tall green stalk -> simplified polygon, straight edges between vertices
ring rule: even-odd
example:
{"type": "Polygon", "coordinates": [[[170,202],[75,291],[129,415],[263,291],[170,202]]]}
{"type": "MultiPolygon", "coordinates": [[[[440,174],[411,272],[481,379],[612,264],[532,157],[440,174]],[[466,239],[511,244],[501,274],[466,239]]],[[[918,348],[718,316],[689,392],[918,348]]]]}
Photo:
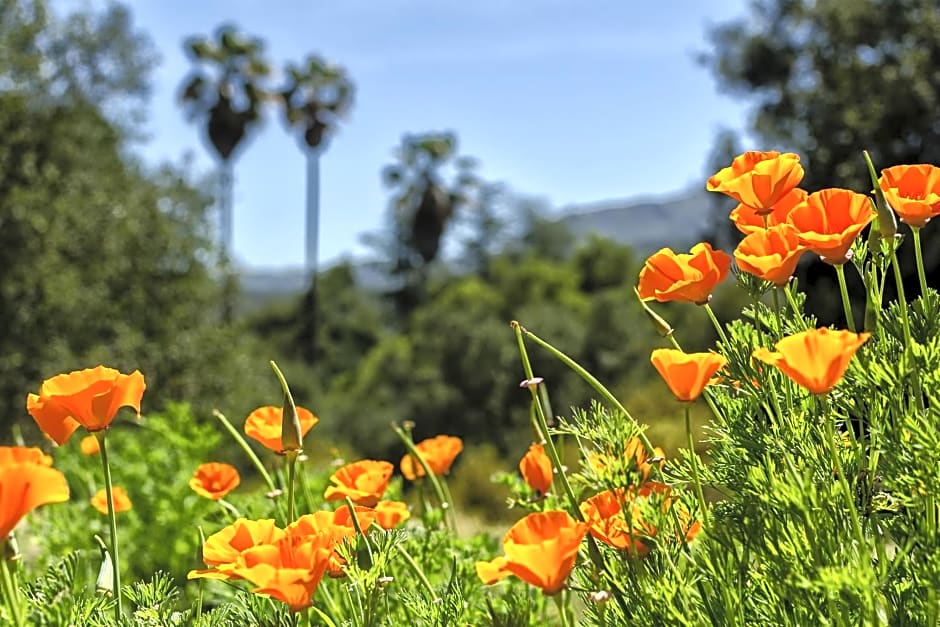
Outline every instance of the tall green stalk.
{"type": "Polygon", "coordinates": [[[912,227],[913,238],[915,250],[915,257],[919,282],[922,296],[926,294],[927,290],[927,285],[925,276],[925,272],[922,253],[922,248],[920,236],[920,228],[916,227],[912,227]]]}
{"type": "MultiPolygon", "coordinates": [[[[632,416],[617,398],[597,379],[579,364],[567,355],[533,333],[524,328],[518,322],[513,321],[512,325],[516,332],[520,351],[525,355],[525,348],[522,338],[522,334],[549,352],[576,373],[585,381],[613,407],[624,415],[627,419],[635,422],[632,416]]],[[[638,436],[651,457],[656,455],[655,449],[644,432],[640,431],[638,436]]],[[[524,366],[526,366],[526,375],[529,380],[533,378],[531,367],[528,363],[527,354],[524,359],[524,366]]],[[[536,401],[538,406],[538,397],[536,401]]]]}
{"type": "Polygon", "coordinates": [[[837,275],[844,312],[848,328],[851,332],[856,332],[857,330],[848,293],[844,269],[844,264],[838,264],[834,266],[837,275]]]}
{"type": "Polygon", "coordinates": [[[235,428],[225,415],[216,409],[211,412],[233,438],[252,463],[263,479],[271,492],[273,492],[277,489],[272,477],[254,451],[241,434],[235,428]]]}
{"type": "Polygon", "coordinates": [[[123,613],[122,593],[121,589],[120,566],[119,550],[117,534],[116,515],[114,508],[111,473],[108,458],[106,439],[107,431],[103,430],[94,433],[99,443],[100,455],[102,462],[108,510],[110,541],[110,550],[113,566],[113,587],[116,600],[115,613],[117,623],[121,624],[123,613]]]}
{"type": "Polygon", "coordinates": [[[693,480],[695,484],[696,493],[701,511],[702,521],[705,528],[709,528],[708,511],[698,471],[698,457],[695,451],[695,445],[691,422],[691,403],[683,403],[684,407],[685,423],[686,428],[690,459],[692,464],[693,480]]]}
{"type": "Polygon", "coordinates": [[[11,564],[4,556],[0,555],[0,584],[2,584],[3,592],[8,610],[13,623],[17,627],[24,627],[25,624],[20,603],[18,591],[10,568],[11,564]]]}

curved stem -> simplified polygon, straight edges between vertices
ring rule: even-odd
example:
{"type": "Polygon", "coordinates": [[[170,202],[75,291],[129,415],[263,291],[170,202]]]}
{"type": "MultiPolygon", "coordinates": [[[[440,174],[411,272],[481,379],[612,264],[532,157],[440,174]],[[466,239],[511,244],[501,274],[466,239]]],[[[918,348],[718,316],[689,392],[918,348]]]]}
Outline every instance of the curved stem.
{"type": "Polygon", "coordinates": [[[913,239],[914,243],[916,264],[919,282],[922,296],[926,294],[927,288],[922,252],[922,248],[920,236],[920,228],[912,227],[913,239]]]}
{"type": "Polygon", "coordinates": [[[22,627],[25,625],[22,614],[22,609],[20,605],[18,591],[11,572],[9,561],[0,555],[0,584],[2,582],[3,592],[11,618],[16,627],[22,627]]]}
{"type": "MultiPolygon", "coordinates": [[[[547,342],[521,326],[515,321],[512,325],[516,331],[521,353],[525,354],[525,350],[521,335],[521,333],[545,349],[576,373],[584,380],[613,407],[631,421],[636,422],[634,418],[613,394],[598,380],[574,360],[547,342]]],[[[650,456],[656,456],[655,449],[644,432],[640,431],[638,436],[650,456]]],[[[533,378],[531,366],[526,355],[523,360],[527,378],[533,378]]]]}
{"type": "Polygon", "coordinates": [[[915,396],[918,408],[922,413],[925,409],[923,395],[920,384],[919,371],[913,355],[912,341],[908,307],[903,284],[903,278],[901,273],[896,251],[892,248],[891,260],[898,297],[899,306],[901,310],[901,318],[905,347],[905,356],[910,364],[913,387],[913,395],[915,396]]]}
{"type": "Polygon", "coordinates": [[[229,420],[220,411],[216,409],[212,413],[235,440],[238,445],[248,457],[264,480],[271,492],[274,492],[277,488],[271,476],[251,447],[244,438],[235,428],[229,420]]]}
{"type": "Polygon", "coordinates": [[[111,474],[109,465],[106,438],[107,431],[99,431],[94,434],[98,440],[100,448],[100,454],[103,468],[108,511],[110,539],[110,549],[113,566],[113,585],[116,601],[115,612],[117,623],[121,624],[123,613],[122,597],[120,573],[120,561],[117,535],[116,516],[113,499],[111,474]]]}
{"type": "Polygon", "coordinates": [[[863,550],[865,541],[852,491],[851,491],[843,469],[839,452],[836,446],[836,439],[833,424],[834,420],[828,414],[828,398],[824,395],[818,395],[820,414],[818,418],[823,421],[825,429],[825,435],[829,446],[833,464],[839,480],[841,491],[844,495],[845,505],[848,508],[852,525],[860,551],[863,550]]]}
{"type": "Polygon", "coordinates": [[[417,461],[420,465],[424,472],[426,477],[431,484],[440,505],[444,513],[445,523],[450,531],[456,533],[456,512],[454,511],[453,504],[449,499],[439,479],[429,466],[427,462],[416,448],[412,437],[396,424],[392,424],[392,429],[403,443],[412,459],[417,461]]]}
{"type": "Polygon", "coordinates": [[[288,509],[287,520],[289,525],[295,521],[294,514],[295,512],[294,499],[296,473],[297,453],[294,451],[288,451],[286,455],[288,459],[288,509]]]}
{"type": "Polygon", "coordinates": [[[685,424],[686,428],[688,441],[690,460],[692,464],[693,479],[695,484],[696,493],[699,503],[703,525],[708,529],[708,512],[698,471],[698,457],[695,451],[695,444],[691,424],[691,403],[684,403],[685,424]]]}
{"type": "Polygon", "coordinates": [[[722,343],[726,346],[728,345],[728,340],[723,328],[719,322],[714,312],[709,303],[705,303],[703,307],[708,315],[722,343]]]}
{"type": "Polygon", "coordinates": [[[844,312],[848,329],[855,333],[857,330],[848,293],[843,263],[834,266],[837,275],[844,312]]]}

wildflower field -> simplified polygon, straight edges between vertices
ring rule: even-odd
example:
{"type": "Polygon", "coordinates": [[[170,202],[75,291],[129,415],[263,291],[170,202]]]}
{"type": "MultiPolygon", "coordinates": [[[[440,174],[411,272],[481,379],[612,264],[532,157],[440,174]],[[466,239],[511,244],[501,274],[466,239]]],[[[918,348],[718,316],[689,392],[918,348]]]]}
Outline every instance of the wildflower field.
{"type": "Polygon", "coordinates": [[[409,424],[390,425],[401,442],[401,459],[337,461],[316,449],[316,399],[294,399],[287,378],[272,361],[271,405],[234,420],[224,414],[224,398],[213,418],[195,416],[183,404],[148,414],[146,372],[122,373],[105,365],[51,376],[24,393],[25,409],[48,439],[0,448],[0,534],[7,540],[0,564],[0,622],[12,625],[429,625],[937,625],[940,621],[940,295],[925,281],[920,233],[940,211],[940,167],[902,164],[877,172],[868,160],[873,190],[800,189],[804,169],[794,153],[746,152],[708,180],[705,187],[740,202],[729,217],[744,236],[731,256],[704,242],[679,255],[666,247],[648,258],[637,280],[637,300],[622,307],[643,307],[663,346],[651,352],[650,363],[685,411],[688,447],[670,459],[644,432],[657,415],[636,416],[572,357],[520,321],[507,324],[506,341],[518,344],[521,402],[530,404],[532,444],[518,453],[518,468],[494,468],[494,479],[509,486],[517,522],[495,534],[468,530],[453,504],[447,481],[464,443],[451,433],[415,442],[409,424]],[[804,309],[805,296],[790,278],[803,254],[821,256],[839,284],[847,328],[821,328],[804,309]],[[529,361],[531,351],[566,364],[596,393],[590,408],[552,408],[546,384],[529,361]],[[655,311],[657,301],[702,306],[720,338],[711,352],[687,353],[681,349],[683,334],[655,311]],[[736,320],[719,320],[708,304],[712,293],[730,274],[751,301],[736,320]],[[906,295],[897,259],[908,254],[917,260],[919,292],[906,295]],[[702,442],[695,439],[690,408],[704,403],[712,413],[702,442]],[[846,277],[853,272],[864,286],[864,311],[853,310],[846,277]],[[213,457],[223,441],[235,442],[241,458],[224,462],[213,457]]]}

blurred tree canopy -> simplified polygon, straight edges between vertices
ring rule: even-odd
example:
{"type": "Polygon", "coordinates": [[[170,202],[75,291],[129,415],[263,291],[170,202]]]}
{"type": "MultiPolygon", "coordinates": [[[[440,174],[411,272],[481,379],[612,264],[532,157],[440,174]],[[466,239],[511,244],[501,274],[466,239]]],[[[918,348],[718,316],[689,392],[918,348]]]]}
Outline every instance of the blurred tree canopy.
{"type": "MultiPolygon", "coordinates": [[[[861,152],[868,149],[877,169],[899,164],[940,163],[940,5],[936,0],[751,0],[747,15],[714,28],[710,33],[714,51],[703,58],[723,88],[754,103],[749,131],[764,144],[761,149],[791,150],[801,155],[807,174],[801,186],[811,192],[826,187],[845,187],[864,193],[872,188],[861,152]]],[[[815,262],[803,267],[800,277],[804,283],[818,288],[810,291],[810,306],[826,321],[840,318],[831,269],[815,262]]],[[[925,264],[934,282],[940,274],[940,241],[935,228],[924,230],[925,264]]],[[[905,258],[906,276],[913,277],[913,260],[905,258]]],[[[720,140],[727,152],[734,144],[726,134],[720,140]]],[[[725,154],[714,165],[730,163],[731,154],[725,154]]]]}
{"type": "Polygon", "coordinates": [[[25,396],[50,375],[103,363],[127,371],[139,367],[147,377],[146,405],[153,409],[169,399],[194,401],[202,411],[223,398],[245,398],[258,388],[251,373],[265,369],[250,362],[251,343],[233,328],[219,323],[220,280],[213,266],[206,213],[209,198],[169,165],[152,172],[129,156],[128,146],[135,136],[135,115],[147,90],[147,69],[154,63],[149,40],[133,30],[127,10],[113,4],[100,13],[82,12],[60,19],[40,0],[16,0],[2,3],[0,10],[0,426],[3,431],[25,415],[25,396]]]}

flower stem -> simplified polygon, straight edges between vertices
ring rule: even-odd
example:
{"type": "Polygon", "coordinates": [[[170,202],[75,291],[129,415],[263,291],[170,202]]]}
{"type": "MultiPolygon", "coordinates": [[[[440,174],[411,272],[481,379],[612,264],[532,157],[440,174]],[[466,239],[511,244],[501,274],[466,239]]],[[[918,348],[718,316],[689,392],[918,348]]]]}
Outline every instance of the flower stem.
{"type": "Polygon", "coordinates": [[[297,455],[296,451],[287,451],[286,453],[288,464],[288,486],[287,497],[288,495],[287,517],[288,525],[294,522],[295,507],[294,504],[297,455]]]}
{"type": "Polygon", "coordinates": [[[913,385],[913,394],[916,398],[917,406],[922,413],[925,409],[923,395],[920,384],[919,370],[913,354],[912,339],[909,316],[909,312],[903,285],[903,280],[897,256],[896,250],[892,249],[891,256],[891,262],[893,270],[901,314],[902,329],[904,337],[905,351],[905,356],[910,365],[913,385]]]}
{"type": "Polygon", "coordinates": [[[834,420],[828,414],[828,398],[824,395],[818,395],[820,412],[818,418],[823,421],[825,429],[825,435],[829,446],[833,464],[839,480],[841,491],[844,496],[845,504],[849,511],[859,551],[863,550],[865,541],[853,495],[844,473],[833,427],[834,420]]]}
{"type": "MultiPolygon", "coordinates": [[[[631,421],[636,422],[634,418],[613,394],[598,380],[574,360],[547,342],[526,329],[514,321],[512,324],[517,334],[517,341],[520,347],[520,352],[524,355],[523,362],[527,378],[533,378],[532,370],[526,354],[522,338],[522,334],[549,352],[576,373],[584,380],[613,407],[631,421]]],[[[651,457],[656,455],[655,449],[644,432],[640,431],[638,436],[651,457]]]]}
{"type": "Polygon", "coordinates": [[[429,598],[432,602],[437,600],[438,595],[424,572],[412,556],[407,552],[402,544],[396,546],[397,552],[402,556],[412,572],[417,578],[429,595],[429,598]]]}
{"type": "Polygon", "coordinates": [[[238,445],[248,457],[264,480],[271,492],[276,491],[276,486],[271,476],[253,450],[247,442],[235,428],[229,420],[219,410],[215,409],[212,413],[235,440],[238,445]]]}
{"type": "Polygon", "coordinates": [[[708,513],[707,504],[705,500],[698,471],[698,457],[695,451],[695,445],[691,422],[691,403],[684,403],[685,423],[687,434],[689,449],[689,454],[692,465],[693,479],[700,508],[703,525],[708,529],[708,513]]]}
{"type": "Polygon", "coordinates": [[[714,312],[709,303],[705,303],[703,307],[707,313],[723,345],[728,346],[728,340],[723,328],[719,322],[714,312]]]}
{"type": "Polygon", "coordinates": [[[922,248],[920,236],[920,228],[912,227],[913,238],[915,250],[915,255],[918,277],[922,296],[926,294],[927,288],[922,252],[922,248]]]}
{"type": "Polygon", "coordinates": [[[115,613],[117,623],[121,624],[123,615],[122,592],[120,574],[120,561],[117,534],[116,515],[114,508],[111,473],[108,458],[106,439],[107,431],[103,430],[94,433],[99,443],[100,453],[102,462],[108,510],[110,541],[110,549],[113,566],[113,587],[116,600],[115,613]]]}
{"type": "Polygon", "coordinates": [[[557,608],[561,627],[569,627],[570,624],[568,618],[566,605],[563,591],[553,595],[553,599],[557,608]]]}
{"type": "Polygon", "coordinates": [[[7,607],[14,625],[17,627],[23,627],[25,624],[23,620],[21,604],[20,606],[18,591],[11,570],[11,563],[4,556],[0,556],[0,580],[2,580],[3,594],[6,600],[7,607]]]}
{"type": "Polygon", "coordinates": [[[425,459],[417,450],[412,437],[396,424],[392,424],[392,429],[403,443],[411,456],[415,460],[419,463],[432,487],[438,499],[439,504],[444,512],[445,522],[449,530],[456,533],[456,514],[453,505],[439,479],[431,469],[425,459]]]}
{"type": "Polygon", "coordinates": [[[848,329],[854,333],[857,329],[852,310],[851,303],[849,299],[844,269],[844,264],[836,264],[835,268],[839,285],[844,312],[848,329]]]}

